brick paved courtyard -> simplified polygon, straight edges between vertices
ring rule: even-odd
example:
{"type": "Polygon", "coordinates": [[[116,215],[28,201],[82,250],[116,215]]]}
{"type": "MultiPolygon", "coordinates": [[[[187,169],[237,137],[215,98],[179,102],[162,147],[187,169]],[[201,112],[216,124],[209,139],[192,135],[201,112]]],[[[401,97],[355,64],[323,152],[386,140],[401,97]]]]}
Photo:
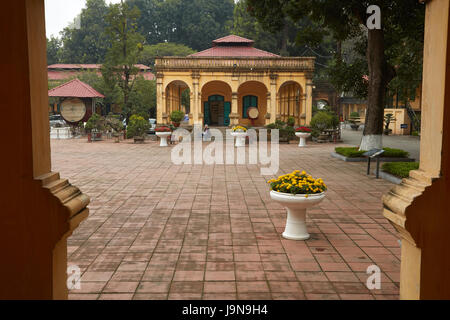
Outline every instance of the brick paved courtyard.
{"type": "Polygon", "coordinates": [[[365,164],[347,163],[330,157],[333,144],[313,145],[300,150],[295,143],[280,145],[280,175],[297,169],[304,170],[316,177],[322,177],[329,189],[325,200],[317,207],[308,211],[308,223],[311,239],[304,241],[285,240],[281,236],[285,220],[285,210],[270,199],[267,181],[272,176],[262,177],[258,165],[173,165],[170,160],[170,148],[159,148],[157,142],[149,141],[143,145],[136,145],[128,141],[116,144],[111,141],[88,143],[84,140],[52,140],[52,156],[53,168],[91,197],[90,215],[68,240],[69,264],[78,265],[82,270],[81,289],[71,291],[69,299],[397,299],[400,265],[400,250],[395,230],[382,215],[381,195],[392,187],[392,183],[365,176],[365,164]],[[381,290],[368,290],[365,285],[367,277],[366,268],[374,263],[382,269],[381,290]]]}

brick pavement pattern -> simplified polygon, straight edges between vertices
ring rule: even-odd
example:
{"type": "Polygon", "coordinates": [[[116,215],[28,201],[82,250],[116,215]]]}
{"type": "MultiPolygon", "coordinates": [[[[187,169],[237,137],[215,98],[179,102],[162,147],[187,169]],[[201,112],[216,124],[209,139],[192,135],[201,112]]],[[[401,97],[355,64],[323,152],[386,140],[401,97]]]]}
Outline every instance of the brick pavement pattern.
{"type": "Polygon", "coordinates": [[[173,165],[170,159],[171,148],[159,148],[157,141],[148,141],[144,144],[134,144],[128,140],[118,144],[108,141],[89,143],[84,139],[52,141],[52,168],[91,197],[90,214],[68,240],[68,265],[78,265],[81,270],[81,289],[70,290],[69,299],[347,299],[398,299],[399,290],[400,250],[396,231],[382,215],[381,196],[393,186],[390,182],[365,175],[365,165],[360,163],[348,163],[332,158],[330,154],[335,144],[311,144],[306,148],[298,148],[294,142],[280,145],[280,174],[288,173],[296,169],[305,170],[315,177],[322,177],[328,187],[326,198],[319,206],[308,211],[307,224],[312,237],[306,241],[293,241],[282,238],[286,214],[284,209],[270,199],[267,181],[275,176],[261,176],[259,165],[173,165]],[[381,268],[381,290],[370,290],[366,287],[367,267],[374,264],[381,268]]]}

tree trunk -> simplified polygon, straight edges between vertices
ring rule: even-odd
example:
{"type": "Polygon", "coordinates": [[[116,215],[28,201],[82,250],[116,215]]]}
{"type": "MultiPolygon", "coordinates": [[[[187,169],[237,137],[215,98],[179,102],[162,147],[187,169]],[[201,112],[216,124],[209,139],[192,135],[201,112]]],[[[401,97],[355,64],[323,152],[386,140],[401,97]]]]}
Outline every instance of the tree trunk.
{"type": "Polygon", "coordinates": [[[289,26],[286,20],[285,21],[284,26],[282,32],[282,37],[281,46],[280,55],[284,56],[288,56],[288,52],[287,49],[289,26]]]}
{"type": "Polygon", "coordinates": [[[385,94],[388,83],[393,77],[392,69],[387,64],[384,51],[384,37],[383,30],[368,30],[368,41],[367,56],[369,72],[368,103],[368,108],[366,114],[364,131],[360,146],[360,150],[369,150],[375,148],[382,148],[382,137],[384,118],[384,112],[385,94]]]}

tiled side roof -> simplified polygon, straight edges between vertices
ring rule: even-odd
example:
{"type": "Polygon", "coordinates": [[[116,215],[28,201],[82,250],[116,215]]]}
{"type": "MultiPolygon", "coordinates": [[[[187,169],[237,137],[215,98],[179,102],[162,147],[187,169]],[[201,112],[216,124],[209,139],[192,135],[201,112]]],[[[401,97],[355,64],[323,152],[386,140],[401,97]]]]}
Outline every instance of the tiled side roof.
{"type": "Polygon", "coordinates": [[[68,82],[49,90],[48,95],[51,97],[68,97],[89,98],[104,98],[104,95],[103,95],[94,89],[92,87],[76,78],[68,82]]]}
{"type": "MultiPolygon", "coordinates": [[[[53,64],[48,66],[48,69],[100,69],[102,65],[100,64],[53,64]]],[[[141,70],[148,70],[152,68],[142,64],[136,64],[135,66],[141,70]]]]}

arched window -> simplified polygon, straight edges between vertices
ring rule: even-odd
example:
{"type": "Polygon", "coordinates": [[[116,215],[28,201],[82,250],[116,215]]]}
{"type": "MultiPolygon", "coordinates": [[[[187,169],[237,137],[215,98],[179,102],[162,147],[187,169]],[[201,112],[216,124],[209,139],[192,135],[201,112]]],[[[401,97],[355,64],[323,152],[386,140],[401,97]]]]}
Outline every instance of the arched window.
{"type": "Polygon", "coordinates": [[[243,97],[243,113],[242,117],[244,118],[248,118],[247,109],[251,107],[255,107],[258,108],[258,96],[248,95],[243,97]]]}

